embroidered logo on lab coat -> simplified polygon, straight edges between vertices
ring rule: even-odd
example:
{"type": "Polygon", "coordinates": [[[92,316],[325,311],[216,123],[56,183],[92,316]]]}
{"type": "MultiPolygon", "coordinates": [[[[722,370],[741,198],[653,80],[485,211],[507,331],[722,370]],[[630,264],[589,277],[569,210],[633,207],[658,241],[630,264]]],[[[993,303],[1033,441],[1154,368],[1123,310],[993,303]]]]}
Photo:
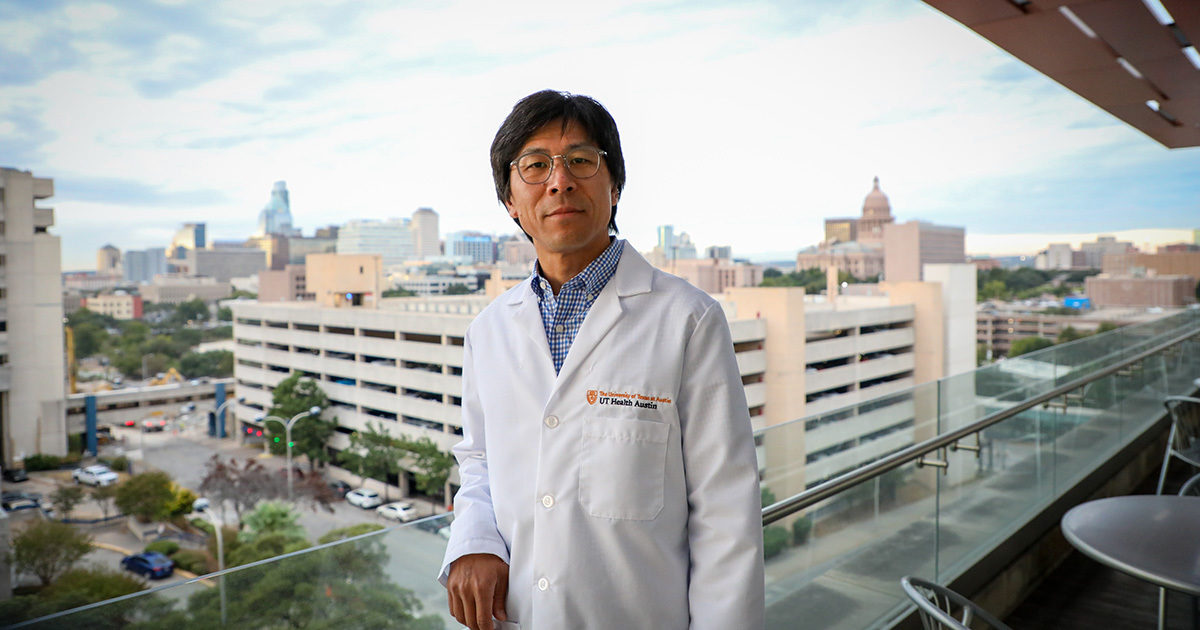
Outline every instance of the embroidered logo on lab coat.
{"type": "Polygon", "coordinates": [[[658,409],[660,405],[669,405],[673,403],[671,398],[627,392],[613,392],[601,390],[587,390],[587,400],[589,405],[597,405],[622,406],[652,409],[658,409]]]}

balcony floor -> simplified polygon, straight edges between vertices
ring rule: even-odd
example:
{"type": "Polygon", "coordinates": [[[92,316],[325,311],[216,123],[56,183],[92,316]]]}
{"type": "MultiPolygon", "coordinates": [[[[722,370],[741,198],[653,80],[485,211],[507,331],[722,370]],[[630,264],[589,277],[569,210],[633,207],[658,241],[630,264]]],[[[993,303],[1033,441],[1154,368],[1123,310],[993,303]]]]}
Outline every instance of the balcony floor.
{"type": "MultiPolygon", "coordinates": [[[[1074,550],[1013,613],[1003,620],[1015,630],[1062,630],[1092,628],[1105,628],[1113,630],[1155,628],[1157,621],[1158,587],[1101,564],[1074,550]]],[[[1194,603],[1188,595],[1169,591],[1167,603],[1167,629],[1200,628],[1200,615],[1194,627],[1189,609],[1194,603]]],[[[1177,461],[1172,464],[1165,490],[1176,492],[1195,471],[1177,461]]],[[[1132,493],[1153,495],[1157,482],[1157,470],[1132,493]]]]}

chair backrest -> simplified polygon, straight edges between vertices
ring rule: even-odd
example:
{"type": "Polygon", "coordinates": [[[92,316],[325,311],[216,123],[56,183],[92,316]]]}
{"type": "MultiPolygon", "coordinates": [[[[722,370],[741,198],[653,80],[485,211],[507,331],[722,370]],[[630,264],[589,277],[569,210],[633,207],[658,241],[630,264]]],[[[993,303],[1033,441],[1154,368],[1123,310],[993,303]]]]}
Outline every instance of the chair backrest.
{"type": "Polygon", "coordinates": [[[1195,496],[1200,497],[1200,473],[1190,479],[1184,484],[1179,493],[1179,496],[1195,496]]]}
{"type": "Polygon", "coordinates": [[[1171,443],[1170,447],[1177,452],[1186,452],[1200,442],[1200,399],[1184,396],[1167,396],[1163,402],[1172,419],[1171,443]]]}
{"type": "Polygon", "coordinates": [[[905,593],[916,606],[924,628],[928,630],[971,630],[973,620],[977,619],[998,630],[1012,630],[1008,626],[967,598],[950,589],[923,579],[905,575],[900,582],[905,593]],[[957,618],[953,615],[956,609],[961,610],[961,615],[957,618]]]}

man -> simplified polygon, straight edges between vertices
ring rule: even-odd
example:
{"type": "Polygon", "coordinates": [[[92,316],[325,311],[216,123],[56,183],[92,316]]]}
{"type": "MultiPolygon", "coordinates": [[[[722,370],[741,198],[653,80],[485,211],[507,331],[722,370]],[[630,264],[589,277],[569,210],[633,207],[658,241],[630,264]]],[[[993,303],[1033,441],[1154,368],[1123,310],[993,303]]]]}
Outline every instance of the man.
{"type": "Polygon", "coordinates": [[[762,536],[757,469],[746,402],[724,313],[717,301],[678,278],[656,270],[622,240],[614,238],[616,208],[626,177],[616,124],[602,105],[587,97],[543,90],[519,101],[502,125],[490,149],[497,196],[534,244],[538,259],[531,277],[493,302],[471,325],[465,339],[462,412],[464,439],[455,449],[462,485],[455,499],[455,519],[440,578],[447,587],[451,614],[473,630],[498,628],[760,629],[763,622],[762,536]]]}

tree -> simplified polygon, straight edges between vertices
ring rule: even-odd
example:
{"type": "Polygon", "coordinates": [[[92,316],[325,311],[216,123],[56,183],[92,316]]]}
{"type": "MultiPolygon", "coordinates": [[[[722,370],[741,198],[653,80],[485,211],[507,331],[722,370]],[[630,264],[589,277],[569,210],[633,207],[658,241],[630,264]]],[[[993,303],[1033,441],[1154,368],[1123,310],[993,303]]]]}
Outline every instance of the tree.
{"type": "Polygon", "coordinates": [[[233,353],[226,350],[215,350],[202,353],[189,352],[180,359],[179,371],[189,378],[196,378],[204,376],[217,377],[224,377],[231,376],[233,372],[233,353]]]}
{"type": "Polygon", "coordinates": [[[1003,281],[995,280],[986,283],[979,292],[979,297],[981,300],[994,299],[1005,299],[1009,293],[1007,288],[1003,281]]]}
{"type": "Polygon", "coordinates": [[[240,535],[239,539],[247,543],[252,543],[260,537],[268,535],[280,535],[290,539],[306,540],[306,534],[304,529],[298,522],[299,515],[294,511],[290,505],[280,501],[262,501],[245,518],[246,531],[240,535]]]}
{"type": "Polygon", "coordinates": [[[36,576],[44,586],[50,584],[58,576],[68,570],[91,550],[92,537],[64,523],[53,521],[39,521],[21,531],[12,539],[12,550],[7,558],[19,572],[31,573],[36,576]]]}
{"type": "Polygon", "coordinates": [[[220,307],[217,312],[217,319],[220,321],[233,321],[233,316],[232,311],[230,307],[224,306],[226,307],[220,307]]]}
{"type": "MultiPolygon", "coordinates": [[[[246,542],[227,552],[228,567],[239,566],[308,548],[313,545],[302,537],[292,537],[278,533],[269,533],[258,537],[252,541],[246,542]]],[[[239,539],[243,537],[240,533],[239,539]]]]}
{"type": "Polygon", "coordinates": [[[117,487],[115,503],[123,513],[137,517],[139,521],[148,522],[169,517],[169,507],[175,496],[172,481],[166,473],[155,471],[135,475],[117,487]]]}
{"type": "Polygon", "coordinates": [[[172,487],[173,496],[167,506],[168,516],[173,517],[187,515],[193,511],[193,506],[198,497],[194,492],[185,487],[173,484],[172,487]]]}
{"type": "Polygon", "coordinates": [[[76,485],[61,486],[52,493],[50,498],[56,512],[61,519],[67,519],[73,510],[84,498],[84,490],[80,487],[76,485]]]}
{"type": "Polygon", "coordinates": [[[764,279],[781,277],[784,274],[778,269],[773,267],[769,267],[764,270],[763,275],[764,279]]]}
{"type": "Polygon", "coordinates": [[[226,506],[232,505],[236,520],[240,527],[242,520],[242,514],[252,509],[261,500],[282,497],[287,490],[256,460],[248,457],[240,467],[232,457],[228,462],[221,459],[219,455],[215,454],[206,462],[206,473],[199,487],[200,492],[210,500],[212,506],[220,510],[220,520],[224,523],[226,506]]]}
{"type": "MultiPolygon", "coordinates": [[[[286,421],[314,407],[325,409],[329,407],[328,397],[313,379],[295,373],[279,383],[273,391],[272,406],[267,413],[286,421]]],[[[310,470],[315,470],[316,462],[329,461],[329,455],[326,445],[336,429],[336,419],[325,420],[316,416],[310,416],[297,421],[292,430],[293,454],[302,454],[309,460],[310,470]]],[[[283,455],[286,451],[286,430],[277,422],[266,422],[271,452],[283,455]]]]}
{"type": "Polygon", "coordinates": [[[382,297],[386,298],[401,297],[411,297],[418,294],[403,288],[391,288],[393,289],[388,289],[383,292],[382,297]]]}
{"type": "MultiPolygon", "coordinates": [[[[110,569],[92,567],[73,569],[64,573],[51,584],[34,595],[17,596],[0,604],[0,618],[8,624],[29,620],[142,591],[146,588],[145,583],[127,572],[110,569]]],[[[160,598],[149,595],[73,613],[62,624],[48,623],[65,627],[97,629],[125,628],[142,615],[152,618],[168,604],[160,598]]]]}
{"type": "MultiPolygon", "coordinates": [[[[445,626],[438,614],[421,615],[422,603],[413,593],[393,583],[385,568],[390,565],[386,546],[376,537],[349,544],[337,545],[231,573],[226,576],[228,628],[251,628],[284,625],[291,628],[332,628],[352,626],[358,628],[396,628],[402,630],[442,630],[445,626]]],[[[209,588],[196,590],[188,599],[185,618],[171,625],[180,628],[210,628],[220,626],[220,598],[218,589],[209,588]]],[[[277,536],[266,536],[250,549],[245,545],[235,552],[238,562],[266,552],[276,556],[290,548],[277,536]]]]}
{"type": "Polygon", "coordinates": [[[318,544],[325,544],[385,529],[383,525],[376,523],[361,523],[356,525],[332,530],[321,536],[318,540],[318,544]]]}
{"type": "Polygon", "coordinates": [[[406,452],[395,439],[391,437],[381,422],[368,422],[366,431],[357,431],[350,436],[350,447],[340,452],[339,457],[349,470],[357,470],[360,477],[372,477],[385,483],[385,501],[390,501],[388,479],[390,475],[399,473],[401,459],[406,452]]]}
{"type": "Polygon", "coordinates": [[[76,357],[80,359],[90,357],[98,353],[107,341],[109,336],[106,330],[95,322],[85,321],[71,327],[74,337],[76,357]]]}
{"type": "Polygon", "coordinates": [[[108,518],[111,511],[112,511],[117,489],[117,485],[104,485],[94,486],[89,492],[90,497],[97,505],[101,510],[104,519],[108,518]]]}
{"type": "Polygon", "coordinates": [[[417,490],[427,495],[430,499],[431,506],[436,514],[437,506],[434,498],[442,495],[445,491],[445,486],[455,461],[453,456],[440,450],[434,442],[428,437],[423,437],[417,440],[403,440],[402,447],[410,453],[412,461],[411,469],[414,474],[417,490]]]}
{"type": "Polygon", "coordinates": [[[1068,325],[1060,331],[1057,339],[1057,343],[1066,343],[1089,336],[1087,334],[1079,331],[1072,326],[1068,325]]]}
{"type": "Polygon", "coordinates": [[[177,306],[172,320],[178,324],[182,324],[193,321],[206,321],[210,315],[209,307],[204,301],[198,298],[195,298],[181,303],[177,306]]]}
{"type": "Polygon", "coordinates": [[[760,487],[760,497],[761,507],[766,507],[775,503],[776,501],[776,496],[773,491],[766,487],[760,487]]]}
{"type": "Polygon", "coordinates": [[[1043,337],[1028,337],[1016,340],[1012,343],[1008,356],[1011,358],[1039,350],[1054,345],[1053,341],[1043,337]]]}
{"type": "Polygon", "coordinates": [[[1096,330],[1096,334],[1099,334],[1111,331],[1120,327],[1116,324],[1108,321],[1105,321],[1100,323],[1096,330]]]}
{"type": "Polygon", "coordinates": [[[447,295],[463,295],[470,294],[471,290],[464,284],[458,283],[448,285],[444,293],[447,295]]]}

